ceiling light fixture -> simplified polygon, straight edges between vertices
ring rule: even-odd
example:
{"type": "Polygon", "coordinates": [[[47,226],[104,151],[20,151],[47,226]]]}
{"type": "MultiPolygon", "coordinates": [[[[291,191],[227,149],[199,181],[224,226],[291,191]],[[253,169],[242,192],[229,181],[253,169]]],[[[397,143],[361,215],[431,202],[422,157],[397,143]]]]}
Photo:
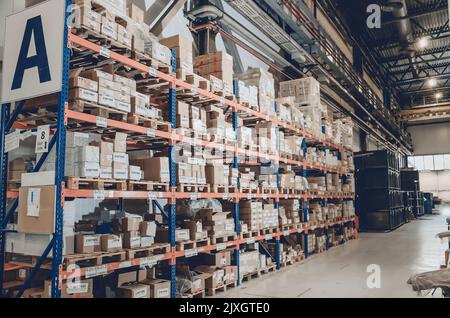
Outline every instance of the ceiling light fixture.
{"type": "Polygon", "coordinates": [[[437,82],[435,78],[432,78],[427,80],[427,85],[431,88],[435,87],[437,84],[437,82]]]}
{"type": "Polygon", "coordinates": [[[403,8],[403,3],[401,2],[392,2],[385,5],[382,5],[381,8],[382,11],[387,13],[391,13],[395,11],[403,8]]]}
{"type": "Polygon", "coordinates": [[[443,93],[441,92],[439,92],[435,94],[436,99],[441,99],[443,97],[443,93]]]}
{"type": "Polygon", "coordinates": [[[421,38],[417,41],[417,45],[419,49],[423,49],[427,47],[429,44],[429,39],[427,37],[423,37],[421,38]]]}

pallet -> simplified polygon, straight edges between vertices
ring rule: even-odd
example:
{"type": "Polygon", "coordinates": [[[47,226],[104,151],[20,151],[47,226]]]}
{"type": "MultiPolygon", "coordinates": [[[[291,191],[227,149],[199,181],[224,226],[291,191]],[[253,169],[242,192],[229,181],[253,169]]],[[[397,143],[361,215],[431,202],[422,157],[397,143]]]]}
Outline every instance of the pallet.
{"type": "Polygon", "coordinates": [[[206,294],[205,290],[200,291],[195,293],[188,293],[181,296],[181,298],[189,299],[198,298],[206,298],[206,294]]]}
{"type": "Polygon", "coordinates": [[[246,239],[256,237],[260,235],[260,231],[258,230],[254,230],[250,231],[245,232],[247,233],[242,233],[240,234],[241,238],[242,239],[246,239]]]}
{"type": "Polygon", "coordinates": [[[290,266],[295,264],[297,262],[293,259],[291,259],[280,263],[280,267],[285,267],[290,266]]]}
{"type": "Polygon", "coordinates": [[[131,124],[136,125],[142,126],[148,128],[152,128],[152,129],[161,131],[168,132],[171,130],[171,124],[167,122],[165,122],[159,119],[150,118],[142,115],[134,114],[129,114],[127,118],[127,122],[131,124]]]}
{"type": "Polygon", "coordinates": [[[210,186],[208,185],[187,184],[179,184],[177,187],[177,191],[180,192],[190,192],[209,193],[210,191],[210,186]]]}
{"type": "Polygon", "coordinates": [[[237,286],[237,282],[235,281],[236,282],[232,282],[224,284],[221,286],[210,289],[205,289],[206,294],[208,297],[212,297],[216,295],[217,292],[225,292],[230,288],[234,288],[237,286]]]}
{"type": "Polygon", "coordinates": [[[295,194],[295,189],[293,188],[281,188],[280,191],[281,194],[295,194]]]}
{"type": "Polygon", "coordinates": [[[278,229],[276,228],[267,228],[263,229],[260,231],[261,235],[273,234],[277,232],[278,229]]]}
{"type": "Polygon", "coordinates": [[[124,261],[126,258],[126,251],[118,251],[116,252],[104,252],[106,253],[101,252],[88,254],[80,254],[64,256],[63,259],[63,263],[67,268],[71,265],[75,265],[78,267],[82,268],[95,266],[107,264],[117,262],[124,261]]]}
{"type": "Polygon", "coordinates": [[[235,188],[233,186],[225,185],[211,185],[212,194],[213,193],[233,193],[233,191],[231,191],[235,188]]]}
{"type": "Polygon", "coordinates": [[[277,188],[264,187],[260,187],[260,193],[265,194],[273,194],[277,193],[277,188]]]}
{"type": "Polygon", "coordinates": [[[92,179],[88,178],[70,177],[66,177],[66,188],[73,190],[79,190],[83,189],[90,190],[108,190],[127,191],[127,180],[92,179]]]}
{"type": "Polygon", "coordinates": [[[150,256],[164,254],[169,253],[171,249],[170,244],[162,243],[156,243],[152,245],[152,246],[144,248],[128,249],[126,250],[127,260],[132,260],[138,258],[148,257],[150,256]]]}
{"type": "Polygon", "coordinates": [[[274,264],[275,265],[266,266],[266,268],[262,269],[260,269],[261,276],[262,275],[263,275],[267,274],[271,272],[275,272],[276,270],[276,265],[274,264]]]}
{"type": "Polygon", "coordinates": [[[150,191],[169,192],[170,190],[170,185],[167,183],[161,183],[150,181],[130,181],[132,180],[128,181],[128,191],[150,191]]]}
{"type": "Polygon", "coordinates": [[[224,243],[231,241],[235,241],[237,237],[236,238],[236,234],[232,234],[234,235],[221,236],[219,237],[211,236],[209,237],[210,241],[211,246],[212,245],[224,243]]]}
{"type": "Polygon", "coordinates": [[[249,281],[253,279],[260,278],[261,276],[260,270],[256,272],[246,274],[241,277],[241,282],[249,281]]]}
{"type": "Polygon", "coordinates": [[[177,251],[182,251],[194,249],[196,248],[196,241],[190,240],[188,241],[176,242],[176,247],[177,251]]]}
{"type": "Polygon", "coordinates": [[[85,113],[104,118],[114,120],[125,122],[127,121],[127,113],[110,107],[101,105],[80,99],[76,99],[69,102],[69,109],[75,111],[85,113]]]}

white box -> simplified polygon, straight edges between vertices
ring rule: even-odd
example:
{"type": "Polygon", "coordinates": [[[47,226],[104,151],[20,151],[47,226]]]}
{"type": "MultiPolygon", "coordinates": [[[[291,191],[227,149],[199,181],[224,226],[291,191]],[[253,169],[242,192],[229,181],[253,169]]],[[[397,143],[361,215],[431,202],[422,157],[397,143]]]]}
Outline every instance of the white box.
{"type": "Polygon", "coordinates": [[[100,154],[99,147],[93,146],[82,146],[84,147],[79,147],[75,148],[75,154],[74,158],[75,162],[99,162],[100,156],[100,154]]]}
{"type": "Polygon", "coordinates": [[[66,175],[78,177],[87,178],[98,178],[100,174],[100,167],[98,162],[78,162],[73,165],[73,174],[70,174],[66,173],[66,175]]]}
{"type": "Polygon", "coordinates": [[[100,178],[105,179],[112,179],[113,177],[113,172],[112,167],[107,167],[101,166],[100,169],[100,178]]]}
{"type": "Polygon", "coordinates": [[[77,147],[82,146],[88,146],[90,141],[89,134],[78,132],[67,132],[66,139],[66,147],[69,148],[77,147]]]}
{"type": "Polygon", "coordinates": [[[113,155],[113,162],[124,164],[129,164],[129,158],[128,154],[115,152],[113,155]]]}
{"type": "Polygon", "coordinates": [[[55,171],[45,171],[47,172],[27,173],[22,174],[21,179],[21,186],[24,187],[37,186],[41,186],[54,185],[55,183],[55,171]]]}
{"type": "Polygon", "coordinates": [[[129,169],[129,180],[138,181],[140,181],[142,178],[142,172],[139,166],[131,166],[130,164],[129,169]]]}
{"type": "Polygon", "coordinates": [[[117,168],[113,169],[113,179],[122,180],[127,180],[128,178],[128,169],[124,168],[126,169],[118,168],[120,169],[117,168]]]}

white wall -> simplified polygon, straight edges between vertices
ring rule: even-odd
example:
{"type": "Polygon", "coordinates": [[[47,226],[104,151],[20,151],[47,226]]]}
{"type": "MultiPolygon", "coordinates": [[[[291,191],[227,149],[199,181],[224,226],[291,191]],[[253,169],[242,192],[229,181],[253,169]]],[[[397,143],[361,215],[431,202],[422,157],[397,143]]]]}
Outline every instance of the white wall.
{"type": "Polygon", "coordinates": [[[421,171],[420,174],[420,185],[421,191],[428,192],[432,192],[436,196],[447,202],[450,202],[450,171],[421,171]]]}
{"type": "Polygon", "coordinates": [[[412,126],[407,129],[412,135],[414,150],[414,155],[423,155],[446,154],[450,154],[450,123],[442,123],[438,124],[416,126],[412,126]]]}

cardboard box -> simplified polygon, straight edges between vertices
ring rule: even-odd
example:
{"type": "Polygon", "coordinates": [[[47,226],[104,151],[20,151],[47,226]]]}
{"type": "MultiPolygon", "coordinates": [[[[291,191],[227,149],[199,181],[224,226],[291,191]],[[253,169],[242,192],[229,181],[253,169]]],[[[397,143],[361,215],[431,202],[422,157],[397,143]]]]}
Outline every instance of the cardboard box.
{"type": "Polygon", "coordinates": [[[103,87],[99,87],[98,98],[98,104],[109,107],[114,108],[116,104],[116,101],[114,97],[114,91],[103,87]]]}
{"type": "MultiPolygon", "coordinates": [[[[156,231],[155,241],[159,243],[167,243],[169,240],[169,232],[168,228],[162,228],[158,227],[156,231]]],[[[175,238],[176,242],[190,241],[190,233],[188,229],[176,229],[175,232],[175,238]]]]}
{"type": "Polygon", "coordinates": [[[140,224],[142,221],[142,217],[137,215],[136,216],[132,216],[124,218],[121,219],[121,230],[124,232],[135,231],[139,231],[140,229],[140,224]]]}
{"type": "Polygon", "coordinates": [[[127,150],[127,134],[123,133],[116,132],[115,136],[114,145],[114,152],[123,153],[125,153],[127,150]]]}
{"type": "Polygon", "coordinates": [[[139,166],[134,166],[130,165],[129,168],[129,180],[138,181],[140,181],[142,178],[142,172],[139,166]]]}
{"type": "Polygon", "coordinates": [[[131,272],[120,273],[118,274],[117,285],[119,287],[123,286],[121,285],[127,284],[141,282],[145,280],[147,275],[147,271],[144,269],[138,269],[140,270],[129,271],[131,272]]]}
{"type": "Polygon", "coordinates": [[[156,235],[156,224],[155,222],[147,221],[142,221],[140,224],[140,232],[141,236],[146,237],[155,237],[156,235]]]}
{"type": "Polygon", "coordinates": [[[149,298],[150,296],[150,288],[148,285],[144,284],[133,284],[135,285],[123,286],[119,287],[119,294],[120,294],[122,298],[149,298]]]}
{"type": "Polygon", "coordinates": [[[227,284],[232,283],[237,281],[237,275],[238,273],[237,266],[225,266],[224,269],[225,273],[224,278],[224,283],[227,284]]]}
{"type": "Polygon", "coordinates": [[[154,236],[141,236],[141,246],[142,248],[146,247],[150,247],[155,244],[155,240],[154,236]]]}
{"type": "Polygon", "coordinates": [[[163,280],[159,279],[148,279],[142,282],[151,288],[150,289],[150,298],[170,298],[170,294],[171,286],[170,281],[163,280]]]}
{"type": "Polygon", "coordinates": [[[54,231],[55,197],[55,186],[42,186],[40,187],[21,187],[19,190],[19,198],[17,231],[20,233],[43,234],[52,234],[54,231]]]}
{"type": "Polygon", "coordinates": [[[123,233],[122,237],[123,247],[126,248],[132,249],[133,248],[137,248],[141,247],[141,237],[139,236],[139,232],[133,232],[127,232],[123,233]]]}
{"type": "Polygon", "coordinates": [[[98,147],[99,149],[100,160],[99,161],[101,167],[112,167],[112,162],[114,150],[114,146],[112,142],[99,141],[101,142],[96,142],[92,143],[93,145],[98,147]]]}
{"type": "Polygon", "coordinates": [[[97,92],[98,90],[98,84],[97,82],[87,78],[80,76],[82,69],[75,69],[70,72],[69,80],[69,84],[70,88],[80,88],[92,91],[93,92],[97,92]]]}
{"type": "Polygon", "coordinates": [[[137,22],[142,23],[144,23],[144,11],[140,9],[137,5],[133,4],[129,4],[127,7],[127,15],[132,19],[137,22]]]}
{"type": "Polygon", "coordinates": [[[122,249],[122,240],[121,236],[108,234],[105,234],[101,236],[101,250],[104,252],[111,252],[118,251],[122,249]]]}
{"type": "MultiPolygon", "coordinates": [[[[61,293],[61,298],[93,298],[93,279],[85,279],[87,280],[82,280],[74,282],[66,281],[62,282],[61,293]]],[[[46,298],[51,298],[51,280],[46,280],[44,283],[44,294],[46,298]]]]}
{"type": "Polygon", "coordinates": [[[203,253],[201,254],[202,260],[205,265],[215,266],[219,268],[220,268],[231,265],[231,255],[230,251],[219,251],[221,252],[211,253],[203,253]]]}
{"type": "Polygon", "coordinates": [[[206,177],[206,181],[208,184],[217,185],[227,185],[228,183],[228,179],[225,175],[225,170],[223,165],[208,165],[205,167],[206,177]]]}
{"type": "Polygon", "coordinates": [[[205,288],[205,281],[211,277],[211,274],[205,273],[201,273],[194,276],[192,276],[191,281],[192,282],[191,293],[194,294],[203,291],[205,288]]]}
{"type": "Polygon", "coordinates": [[[202,266],[197,266],[194,270],[197,272],[210,274],[211,276],[205,279],[205,288],[208,289],[213,289],[221,286],[224,282],[225,270],[223,269],[219,269],[214,266],[200,265],[202,266]]]}
{"type": "Polygon", "coordinates": [[[84,234],[76,234],[75,237],[75,252],[80,254],[84,254],[98,252],[101,250],[100,241],[100,235],[84,234]]]}
{"type": "Polygon", "coordinates": [[[95,92],[82,88],[74,88],[69,90],[69,99],[71,100],[75,100],[79,99],[87,101],[94,103],[98,103],[99,101],[99,95],[95,92]]]}
{"type": "Polygon", "coordinates": [[[150,158],[146,159],[132,160],[130,164],[138,166],[143,170],[144,174],[144,180],[149,181],[153,181],[157,182],[166,183],[170,181],[169,161],[167,157],[160,157],[156,158],[150,158]]]}
{"type": "Polygon", "coordinates": [[[74,158],[75,162],[92,162],[99,163],[100,156],[100,152],[98,147],[94,146],[84,146],[82,147],[78,147],[74,149],[74,158]]]}
{"type": "Polygon", "coordinates": [[[102,15],[101,32],[101,33],[115,40],[119,39],[118,38],[118,25],[114,21],[110,21],[107,17],[103,16],[102,15]]]}

